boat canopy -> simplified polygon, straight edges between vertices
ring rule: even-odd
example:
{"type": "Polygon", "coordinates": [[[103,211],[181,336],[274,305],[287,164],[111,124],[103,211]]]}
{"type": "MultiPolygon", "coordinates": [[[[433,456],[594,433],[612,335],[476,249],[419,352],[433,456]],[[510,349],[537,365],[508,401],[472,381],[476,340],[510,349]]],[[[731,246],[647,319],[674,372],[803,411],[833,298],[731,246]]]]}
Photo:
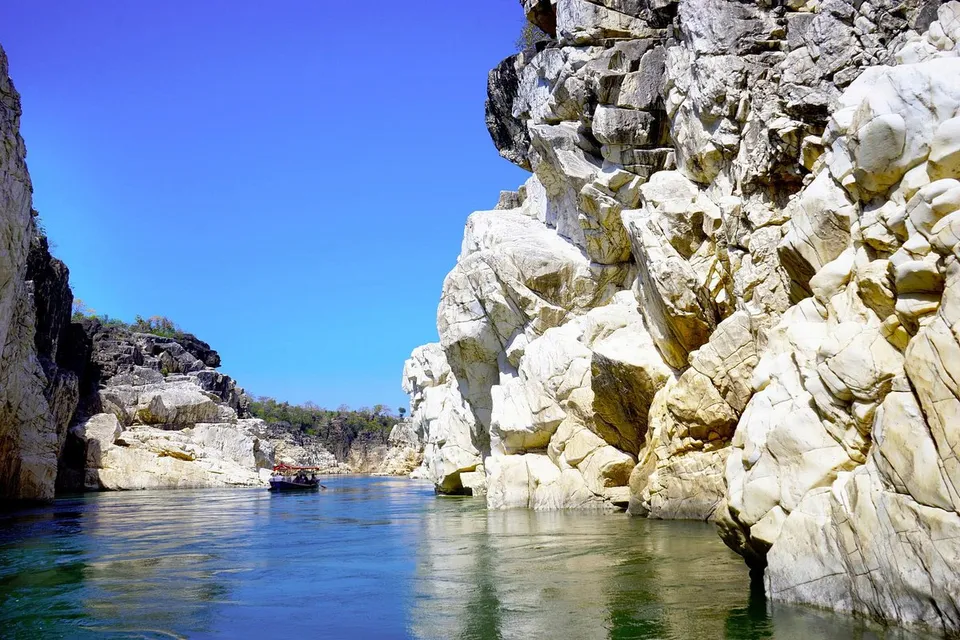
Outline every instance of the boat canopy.
{"type": "Polygon", "coordinates": [[[281,473],[291,471],[320,471],[323,469],[320,467],[300,466],[296,466],[284,464],[280,464],[273,467],[273,471],[281,473]]]}

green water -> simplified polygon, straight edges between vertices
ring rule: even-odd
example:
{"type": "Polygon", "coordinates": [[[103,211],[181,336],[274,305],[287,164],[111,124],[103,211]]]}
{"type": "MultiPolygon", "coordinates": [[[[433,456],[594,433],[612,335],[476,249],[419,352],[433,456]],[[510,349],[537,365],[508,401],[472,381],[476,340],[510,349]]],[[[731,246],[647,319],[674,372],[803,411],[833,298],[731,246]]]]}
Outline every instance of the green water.
{"type": "Polygon", "coordinates": [[[761,593],[752,593],[742,560],[724,547],[710,524],[642,520],[616,514],[487,512],[478,500],[435,497],[429,485],[403,479],[343,477],[326,480],[328,491],[306,495],[274,495],[264,490],[108,493],[61,499],[51,506],[0,515],[0,637],[7,638],[287,638],[462,638],[467,639],[598,638],[740,639],[917,638],[903,631],[876,627],[850,617],[766,602],[761,593]]]}

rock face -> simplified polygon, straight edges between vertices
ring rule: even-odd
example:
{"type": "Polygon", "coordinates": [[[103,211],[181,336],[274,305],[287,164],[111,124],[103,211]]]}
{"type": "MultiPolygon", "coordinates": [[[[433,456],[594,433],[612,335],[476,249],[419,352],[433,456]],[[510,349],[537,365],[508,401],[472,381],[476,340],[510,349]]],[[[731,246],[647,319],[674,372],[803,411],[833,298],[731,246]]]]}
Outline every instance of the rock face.
{"type": "Polygon", "coordinates": [[[256,434],[260,421],[254,420],[215,424],[201,423],[175,430],[143,425],[123,426],[114,413],[100,413],[83,420],[72,428],[69,435],[77,441],[76,448],[82,456],[83,467],[82,488],[88,490],[119,490],[197,488],[258,485],[263,483],[261,468],[267,475],[273,464],[273,451],[256,434]]]}
{"type": "Polygon", "coordinates": [[[337,460],[336,456],[322,445],[317,438],[304,434],[295,433],[289,429],[276,425],[269,424],[262,421],[257,421],[257,436],[266,441],[273,447],[275,463],[296,466],[304,466],[317,467],[321,469],[320,473],[350,473],[354,470],[347,465],[337,460]]]}
{"type": "MultiPolygon", "coordinates": [[[[190,488],[260,485],[264,483],[264,473],[275,464],[275,443],[283,441],[262,420],[247,417],[247,397],[232,379],[207,366],[205,362],[220,363],[217,353],[191,335],[181,341],[133,331],[121,326],[105,325],[96,319],[86,319],[80,324],[90,343],[90,354],[80,385],[85,392],[77,406],[76,418],[61,456],[57,487],[67,490],[112,490],[190,488]]],[[[286,458],[282,461],[300,463],[299,459],[286,458]]]]}
{"type": "Polygon", "coordinates": [[[766,566],[768,591],[777,599],[816,604],[954,630],[960,627],[960,473],[956,460],[960,431],[956,368],[960,355],[956,324],[960,317],[960,265],[957,260],[960,237],[952,226],[960,217],[960,165],[949,159],[960,106],[960,83],[940,80],[960,77],[960,60],[952,49],[946,55],[937,49],[936,27],[960,12],[960,3],[944,5],[926,37],[908,49],[910,63],[866,70],[842,95],[823,138],[830,147],[816,177],[841,189],[853,208],[847,245],[807,283],[813,295],[787,311],[773,331],[751,381],[755,391],[740,420],[726,468],[728,492],[720,523],[726,540],[755,566],[766,566]]]}
{"type": "Polygon", "coordinates": [[[419,468],[423,460],[423,434],[411,420],[402,420],[391,429],[388,441],[388,449],[378,462],[376,468],[372,470],[376,475],[397,476],[409,475],[419,468]]]}
{"type": "Polygon", "coordinates": [[[0,48],[0,241],[0,254],[0,500],[45,500],[53,497],[58,458],[77,399],[78,384],[76,351],[69,344],[69,325],[72,297],[67,281],[68,271],[64,265],[50,256],[45,240],[38,232],[32,207],[32,187],[25,163],[26,149],[19,133],[20,105],[19,96],[9,78],[6,55],[0,48]]]}
{"type": "Polygon", "coordinates": [[[960,3],[924,0],[866,3],[824,0],[761,4],[718,0],[523,0],[525,14],[556,40],[508,58],[490,74],[487,123],[500,154],[534,174],[517,192],[502,194],[495,210],[475,213],[468,218],[459,260],[443,284],[437,322],[441,342],[416,349],[404,369],[404,387],[411,397],[411,423],[424,441],[423,474],[442,492],[484,494],[489,508],[616,508],[651,517],[717,519],[724,540],[766,575],[768,593],[776,599],[814,604],[960,631],[960,465],[958,339],[960,162],[960,3]]]}

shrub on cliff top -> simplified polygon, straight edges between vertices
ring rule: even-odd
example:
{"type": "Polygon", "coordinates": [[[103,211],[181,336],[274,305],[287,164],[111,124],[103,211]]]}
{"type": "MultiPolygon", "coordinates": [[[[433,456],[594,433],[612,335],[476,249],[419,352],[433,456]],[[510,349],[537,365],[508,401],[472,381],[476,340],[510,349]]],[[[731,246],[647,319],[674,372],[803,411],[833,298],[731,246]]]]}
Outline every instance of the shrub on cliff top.
{"type": "Polygon", "coordinates": [[[182,339],[186,334],[175,322],[164,316],[155,316],[145,319],[137,314],[133,323],[128,323],[105,314],[98,314],[80,298],[75,298],[73,302],[72,322],[80,322],[85,319],[96,319],[106,326],[126,328],[131,331],[175,339],[182,339]]]}
{"type": "Polygon", "coordinates": [[[165,337],[174,338],[182,337],[184,333],[173,321],[166,317],[162,316],[155,316],[145,319],[138,314],[130,327],[133,331],[165,337]]]}
{"type": "Polygon", "coordinates": [[[515,43],[516,49],[519,53],[535,46],[538,42],[551,40],[550,35],[545,32],[539,27],[525,20],[522,29],[515,43]]]}

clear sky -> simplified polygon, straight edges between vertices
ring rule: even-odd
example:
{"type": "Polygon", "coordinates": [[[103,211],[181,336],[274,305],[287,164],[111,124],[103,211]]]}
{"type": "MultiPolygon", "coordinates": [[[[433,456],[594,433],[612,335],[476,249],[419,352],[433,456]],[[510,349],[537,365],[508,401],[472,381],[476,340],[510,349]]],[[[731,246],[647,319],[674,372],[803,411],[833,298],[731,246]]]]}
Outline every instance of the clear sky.
{"type": "Polygon", "coordinates": [[[22,125],[38,209],[59,257],[69,265],[74,293],[98,312],[130,321],[135,315],[166,315],[219,350],[226,371],[253,393],[296,402],[312,400],[324,406],[407,405],[400,383],[403,362],[416,345],[436,340],[435,315],[443,278],[455,263],[467,214],[494,206],[500,190],[516,188],[527,175],[498,156],[484,125],[486,72],[512,51],[523,20],[519,0],[483,0],[478,2],[367,0],[362,2],[323,0],[94,0],[4,0],[0,5],[0,36],[24,110],[22,125]]]}

